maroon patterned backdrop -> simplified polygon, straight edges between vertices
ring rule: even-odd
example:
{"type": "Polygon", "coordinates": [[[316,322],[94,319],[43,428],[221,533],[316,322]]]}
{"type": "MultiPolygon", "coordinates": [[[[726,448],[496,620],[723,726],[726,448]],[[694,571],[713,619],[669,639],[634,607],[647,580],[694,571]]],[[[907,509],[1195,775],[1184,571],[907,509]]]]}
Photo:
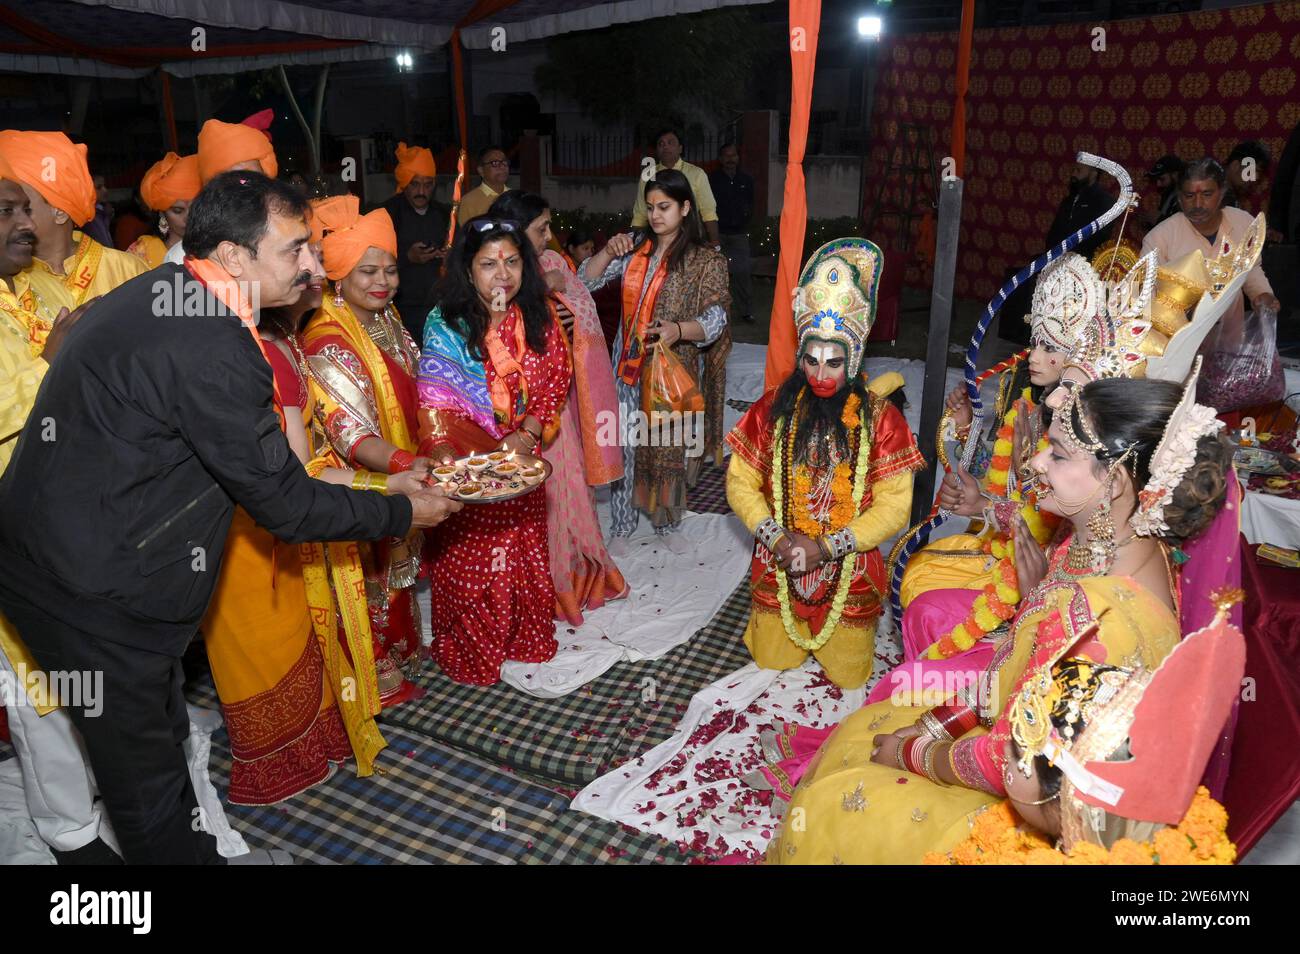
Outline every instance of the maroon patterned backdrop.
{"type": "MultiPolygon", "coordinates": [[[[1240,139],[1260,139],[1270,148],[1275,164],[1287,138],[1300,120],[1300,95],[1296,75],[1300,57],[1300,1],[1121,21],[975,31],[968,97],[964,199],[955,292],[958,297],[991,298],[1008,268],[1019,268],[1044,251],[1044,238],[1066,185],[1075,152],[1086,149],[1127,166],[1148,208],[1156,197],[1141,175],[1155,159],[1170,152],[1189,160],[1208,154],[1223,160],[1240,139]],[[1105,28],[1105,52],[1092,50],[1094,27],[1105,28]]],[[[903,122],[931,127],[937,164],[950,150],[956,33],[907,35],[884,41],[873,120],[875,132],[866,193],[870,198],[903,122]]],[[[1263,176],[1260,191],[1240,204],[1254,212],[1266,209],[1269,180],[1263,176]]],[[[927,287],[932,275],[924,262],[909,267],[907,283],[927,287]]],[[[871,238],[890,246],[897,220],[886,220],[871,238]]]]}

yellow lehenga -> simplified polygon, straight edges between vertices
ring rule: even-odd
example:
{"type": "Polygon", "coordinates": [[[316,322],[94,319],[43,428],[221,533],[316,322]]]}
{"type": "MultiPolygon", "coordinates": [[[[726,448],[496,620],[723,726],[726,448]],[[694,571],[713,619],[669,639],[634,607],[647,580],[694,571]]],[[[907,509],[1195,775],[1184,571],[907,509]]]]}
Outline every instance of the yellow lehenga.
{"type": "MultiPolygon", "coordinates": [[[[795,792],[780,835],[768,850],[768,862],[791,864],[919,864],[928,851],[948,851],[967,836],[974,813],[1002,800],[1003,783],[986,770],[981,781],[989,790],[936,784],[926,778],[870,761],[875,737],[914,724],[926,709],[884,701],[867,706],[848,717],[825,741],[795,792]]],[[[1104,576],[1044,583],[1025,602],[987,671],[991,676],[988,711],[999,714],[998,721],[975,728],[954,746],[954,765],[958,748],[991,734],[987,749],[1002,769],[1006,706],[1012,694],[1048,652],[1048,664],[1069,649],[1075,656],[1082,652],[1120,666],[1156,667],[1179,641],[1179,624],[1173,612],[1152,593],[1128,577],[1104,576]],[[1048,624],[1060,620],[1059,636],[1048,636],[1048,624]]],[[[960,777],[976,779],[974,765],[957,766],[960,777]]]]}
{"type": "MultiPolygon", "coordinates": [[[[905,610],[919,595],[935,590],[946,589],[982,590],[986,585],[996,582],[994,575],[997,561],[988,554],[988,543],[1000,530],[994,525],[984,525],[975,532],[955,534],[926,545],[910,559],[900,585],[900,602],[905,610]]],[[[1022,515],[1040,546],[1048,545],[1060,522],[1052,515],[1039,512],[1033,499],[1021,501],[1019,489],[1015,485],[1017,475],[1011,473],[1009,437],[1016,415],[1036,413],[1037,409],[1026,388],[1003,418],[983,488],[1002,500],[1017,502],[1018,508],[1005,510],[1008,516],[1016,510],[1022,515]]]]}

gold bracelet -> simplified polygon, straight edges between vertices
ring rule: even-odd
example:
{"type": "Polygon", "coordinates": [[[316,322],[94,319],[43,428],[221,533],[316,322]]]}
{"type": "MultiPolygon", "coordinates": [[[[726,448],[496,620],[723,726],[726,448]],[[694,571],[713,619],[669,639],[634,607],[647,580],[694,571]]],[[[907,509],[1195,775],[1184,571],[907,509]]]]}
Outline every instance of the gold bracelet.
{"type": "Polygon", "coordinates": [[[369,479],[372,475],[370,471],[358,469],[354,473],[351,483],[352,490],[361,490],[368,489],[368,485],[369,479]]]}
{"type": "Polygon", "coordinates": [[[930,710],[925,711],[919,720],[924,731],[933,738],[939,741],[952,741],[952,736],[943,726],[930,710]]]}
{"type": "Polygon", "coordinates": [[[389,493],[388,492],[389,475],[377,473],[372,473],[367,484],[367,489],[385,494],[389,493]]]}
{"type": "Polygon", "coordinates": [[[942,787],[948,787],[948,785],[939,777],[935,768],[934,763],[937,753],[939,742],[935,742],[924,752],[923,766],[924,774],[933,782],[942,787]]]}

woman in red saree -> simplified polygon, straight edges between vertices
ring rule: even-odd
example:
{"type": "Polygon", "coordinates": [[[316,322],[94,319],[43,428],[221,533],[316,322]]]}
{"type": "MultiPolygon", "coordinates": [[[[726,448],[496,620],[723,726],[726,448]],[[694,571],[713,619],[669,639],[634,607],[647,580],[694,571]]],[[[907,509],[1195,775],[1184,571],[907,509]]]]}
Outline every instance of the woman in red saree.
{"type": "MultiPolygon", "coordinates": [[[[390,303],[397,287],[396,236],[391,220],[382,209],[360,217],[356,197],[346,196],[317,205],[314,213],[324,234],[321,244],[326,275],[335,284],[299,337],[308,365],[314,410],[313,429],[330,467],[393,474],[426,467],[427,462],[416,457],[416,372],[418,352],[390,303]]],[[[372,659],[382,705],[390,706],[420,695],[409,678],[419,669],[420,629],[413,589],[420,566],[422,532],[413,530],[406,538],[357,543],[350,559],[359,565],[368,605],[369,629],[345,618],[340,624],[340,638],[353,666],[364,669],[362,658],[372,659]]]]}
{"type": "MultiPolygon", "coordinates": [[[[522,454],[539,454],[556,439],[571,378],[569,351],[564,333],[551,304],[532,247],[516,223],[480,217],[465,223],[452,250],[426,326],[419,373],[421,453],[438,460],[496,446],[522,454]]],[[[484,685],[497,683],[504,661],[543,662],[552,658],[558,646],[554,634],[555,589],[548,560],[546,494],[536,492],[498,503],[467,507],[433,535],[432,581],[433,653],[440,668],[457,682],[484,685]]]]}
{"type": "Polygon", "coordinates": [[[583,621],[583,612],[626,595],[628,587],[603,542],[592,488],[620,479],[624,470],[619,446],[597,438],[602,422],[618,419],[612,368],[594,302],[572,266],[561,254],[547,247],[551,237],[549,205],[541,195],[511,190],[493,203],[490,215],[520,224],[536,253],[543,276],[570,346],[573,372],[556,438],[542,453],[555,469],[546,486],[550,567],[556,591],[556,617],[578,627],[583,621]]]}

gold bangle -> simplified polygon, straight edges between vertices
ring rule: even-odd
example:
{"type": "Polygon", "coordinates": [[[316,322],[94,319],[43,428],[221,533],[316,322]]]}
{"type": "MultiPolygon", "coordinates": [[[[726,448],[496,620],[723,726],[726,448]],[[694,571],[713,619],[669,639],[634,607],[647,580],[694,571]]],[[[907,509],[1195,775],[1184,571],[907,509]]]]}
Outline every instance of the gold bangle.
{"type": "Polygon", "coordinates": [[[368,485],[369,479],[372,475],[370,471],[360,469],[355,471],[351,483],[352,490],[361,490],[368,489],[368,485]]]}
{"type": "Polygon", "coordinates": [[[367,489],[385,494],[389,493],[388,492],[389,475],[377,473],[372,473],[367,484],[367,489]]]}
{"type": "Polygon", "coordinates": [[[919,721],[927,734],[938,741],[952,741],[952,736],[943,726],[930,710],[926,710],[922,715],[919,721]]]}
{"type": "Polygon", "coordinates": [[[942,787],[948,787],[946,783],[939,777],[935,768],[934,763],[937,753],[938,747],[940,743],[936,741],[925,751],[923,762],[923,768],[925,776],[936,784],[942,787]]]}

